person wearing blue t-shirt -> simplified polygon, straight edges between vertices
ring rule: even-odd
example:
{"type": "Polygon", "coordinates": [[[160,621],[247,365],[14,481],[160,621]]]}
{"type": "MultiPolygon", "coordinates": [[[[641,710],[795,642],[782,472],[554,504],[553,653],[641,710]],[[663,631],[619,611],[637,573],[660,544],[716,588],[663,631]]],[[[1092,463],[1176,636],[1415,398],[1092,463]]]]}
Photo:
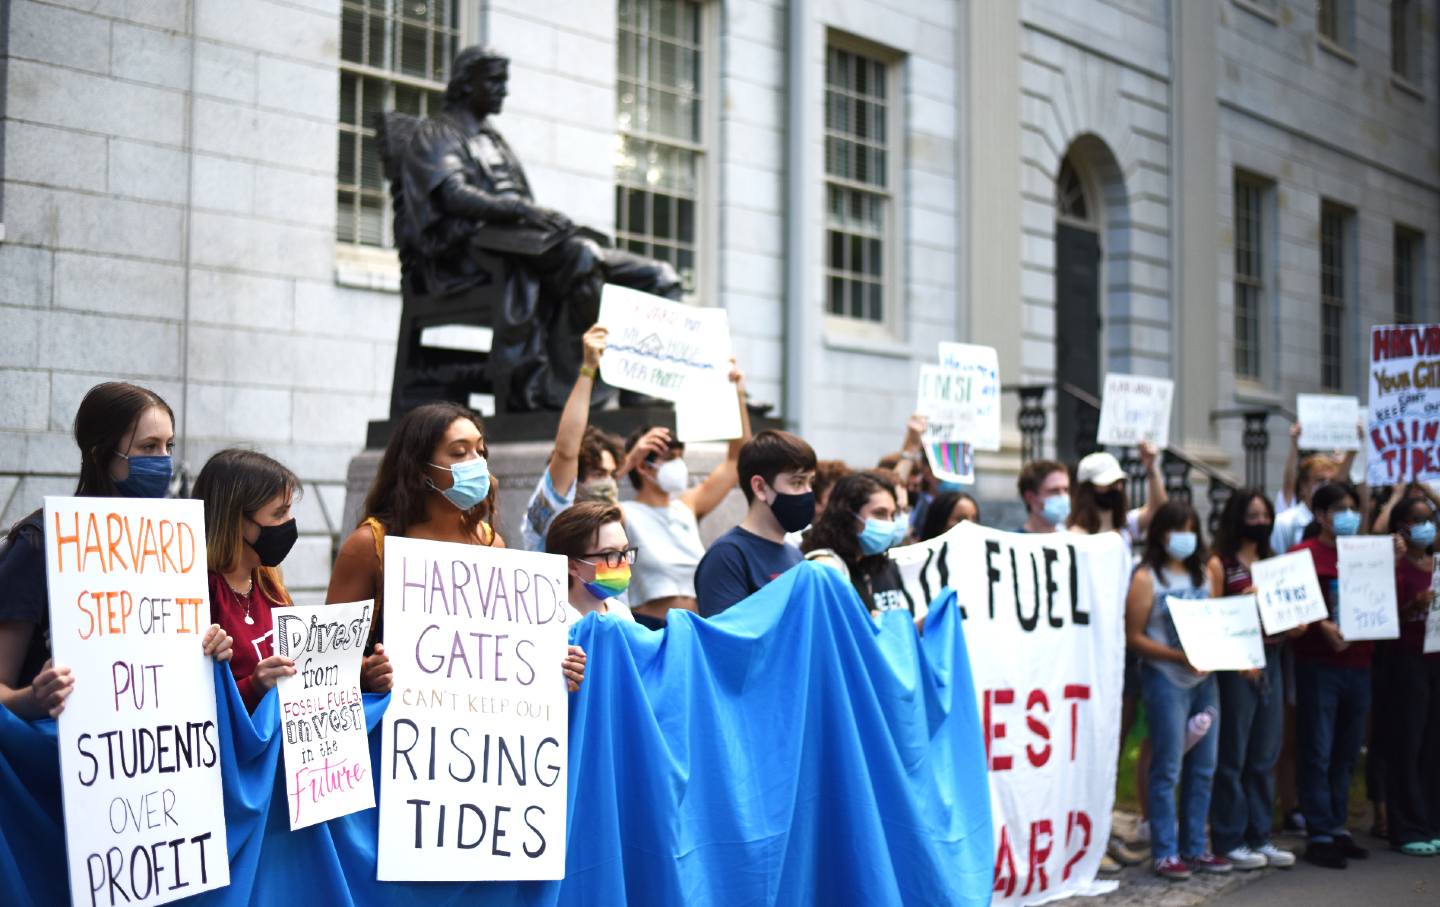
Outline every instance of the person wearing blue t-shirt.
{"type": "Polygon", "coordinates": [[[700,561],[694,578],[700,615],[712,618],[755,592],[802,559],[799,548],[785,542],[786,533],[800,531],[813,521],[816,501],[811,487],[817,464],[815,452],[803,439],[784,431],[763,430],[741,448],[738,460],[739,482],[750,508],[740,524],[717,539],[700,561]]]}

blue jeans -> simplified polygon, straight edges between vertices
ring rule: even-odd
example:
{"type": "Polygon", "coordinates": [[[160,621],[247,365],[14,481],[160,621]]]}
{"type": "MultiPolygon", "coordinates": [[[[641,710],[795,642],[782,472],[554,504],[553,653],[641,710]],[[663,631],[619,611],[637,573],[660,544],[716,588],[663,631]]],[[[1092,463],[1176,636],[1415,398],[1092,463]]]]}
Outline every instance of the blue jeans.
{"type": "Polygon", "coordinates": [[[1371,673],[1368,668],[1336,667],[1305,659],[1296,659],[1296,673],[1298,766],[1297,785],[1301,808],[1310,839],[1317,841],[1328,841],[1346,832],[1350,786],[1356,761],[1365,736],[1371,689],[1371,673]]]}
{"type": "Polygon", "coordinates": [[[1252,682],[1236,672],[1222,672],[1215,675],[1223,720],[1219,727],[1218,755],[1210,811],[1211,831],[1215,852],[1224,854],[1243,845],[1256,848],[1270,841],[1274,803],[1273,771],[1281,749],[1284,721],[1284,693],[1280,646],[1266,646],[1267,664],[1258,680],[1252,682]]]}
{"type": "Polygon", "coordinates": [[[1174,685],[1152,666],[1146,663],[1142,668],[1142,688],[1153,753],[1148,783],[1153,858],[1158,861],[1175,855],[1196,856],[1206,852],[1206,823],[1217,756],[1219,735],[1214,725],[1188,754],[1184,752],[1187,723],[1190,717],[1209,708],[1219,709],[1216,683],[1213,676],[1188,689],[1174,685]],[[1177,784],[1180,790],[1178,820],[1175,796],[1177,784]]]}

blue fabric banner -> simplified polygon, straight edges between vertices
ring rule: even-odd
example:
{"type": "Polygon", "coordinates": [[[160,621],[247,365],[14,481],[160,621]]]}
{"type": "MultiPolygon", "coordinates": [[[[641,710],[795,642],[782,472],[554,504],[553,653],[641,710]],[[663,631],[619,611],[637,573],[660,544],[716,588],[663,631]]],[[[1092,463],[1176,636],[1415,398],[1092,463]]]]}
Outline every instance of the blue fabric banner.
{"type": "MultiPolygon", "coordinates": [[[[982,735],[960,618],[951,592],[932,606],[922,638],[903,611],[872,621],[845,579],[827,568],[805,562],[716,619],[672,612],[666,632],[592,615],[572,629],[572,640],[589,653],[587,680],[572,700],[566,879],[560,882],[488,883],[381,883],[376,881],[376,808],[292,833],[281,783],[277,698],[272,691],[249,716],[226,666],[216,665],[231,885],[185,903],[227,905],[288,903],[301,896],[329,905],[599,905],[986,904],[991,899],[992,828],[982,735]]],[[[64,839],[54,721],[26,723],[0,708],[0,888],[9,904],[67,904],[64,839]]],[[[365,697],[378,780],[381,718],[388,697],[365,697]]]]}

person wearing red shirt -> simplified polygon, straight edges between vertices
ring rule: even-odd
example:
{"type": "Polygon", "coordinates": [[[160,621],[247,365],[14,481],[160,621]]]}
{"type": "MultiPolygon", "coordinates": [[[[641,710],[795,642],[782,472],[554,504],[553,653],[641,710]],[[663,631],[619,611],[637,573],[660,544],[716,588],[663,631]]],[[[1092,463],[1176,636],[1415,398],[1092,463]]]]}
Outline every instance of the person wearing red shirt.
{"type": "Polygon", "coordinates": [[[1359,498],[1351,486],[1337,483],[1324,486],[1313,493],[1311,506],[1315,521],[1305,530],[1305,540],[1290,550],[1310,552],[1330,616],[1311,625],[1294,643],[1298,750],[1298,788],[1308,836],[1305,860],[1327,868],[1345,869],[1348,859],[1365,859],[1369,852],[1355,843],[1346,826],[1351,779],[1365,734],[1371,691],[1370,665],[1374,644],[1366,641],[1346,642],[1337,627],[1339,587],[1337,537],[1357,534],[1360,526],[1359,498]]]}

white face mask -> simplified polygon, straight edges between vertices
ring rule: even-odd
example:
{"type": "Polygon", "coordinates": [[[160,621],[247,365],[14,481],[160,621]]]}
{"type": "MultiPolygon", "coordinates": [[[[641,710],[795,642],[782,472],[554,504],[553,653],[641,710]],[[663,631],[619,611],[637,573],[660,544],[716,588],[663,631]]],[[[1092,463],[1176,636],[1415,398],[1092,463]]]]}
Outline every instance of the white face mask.
{"type": "Polygon", "coordinates": [[[664,463],[656,471],[655,481],[661,490],[671,495],[681,494],[688,488],[689,480],[688,467],[682,458],[675,458],[664,463]]]}

